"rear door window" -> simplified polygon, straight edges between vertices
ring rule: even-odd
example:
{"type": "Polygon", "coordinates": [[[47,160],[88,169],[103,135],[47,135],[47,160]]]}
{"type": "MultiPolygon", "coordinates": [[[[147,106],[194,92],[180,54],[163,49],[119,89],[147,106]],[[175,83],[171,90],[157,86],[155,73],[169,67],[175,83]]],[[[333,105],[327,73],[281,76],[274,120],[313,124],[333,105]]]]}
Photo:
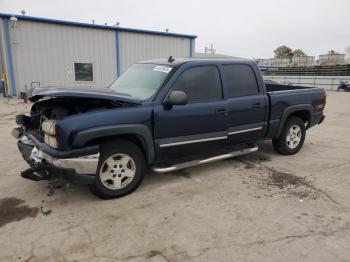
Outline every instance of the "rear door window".
{"type": "Polygon", "coordinates": [[[223,78],[225,85],[227,89],[228,96],[229,98],[245,96],[255,95],[259,93],[259,89],[254,71],[249,65],[233,64],[235,65],[223,65],[223,78]]]}
{"type": "Polygon", "coordinates": [[[188,69],[179,76],[172,88],[172,91],[182,91],[186,93],[188,98],[188,103],[194,103],[203,102],[214,101],[222,99],[222,91],[220,78],[218,69],[214,66],[202,66],[198,67],[195,67],[188,69]]]}

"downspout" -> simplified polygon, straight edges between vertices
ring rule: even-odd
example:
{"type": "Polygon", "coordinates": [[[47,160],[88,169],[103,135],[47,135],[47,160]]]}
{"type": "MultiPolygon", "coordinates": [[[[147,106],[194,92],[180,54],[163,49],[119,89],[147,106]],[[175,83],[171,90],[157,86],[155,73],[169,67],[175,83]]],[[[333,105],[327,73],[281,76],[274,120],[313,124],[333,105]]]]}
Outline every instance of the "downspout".
{"type": "Polygon", "coordinates": [[[190,41],[189,44],[189,57],[192,58],[193,54],[193,39],[191,38],[188,40],[190,41]]]}
{"type": "Polygon", "coordinates": [[[3,73],[0,77],[1,77],[3,81],[4,79],[5,93],[2,94],[6,96],[9,94],[8,86],[9,84],[7,79],[9,74],[9,70],[8,66],[6,49],[6,45],[4,33],[4,25],[3,18],[0,18],[0,47],[1,65],[3,73]]]}
{"type": "Polygon", "coordinates": [[[16,96],[16,90],[14,74],[13,63],[12,52],[9,26],[8,20],[9,19],[5,18],[3,20],[3,27],[5,35],[5,45],[7,57],[7,60],[8,72],[11,85],[11,94],[12,96],[16,96]]]}
{"type": "Polygon", "coordinates": [[[117,30],[115,31],[116,35],[116,71],[117,79],[120,75],[120,52],[121,54],[120,50],[120,46],[119,31],[117,30]]]}

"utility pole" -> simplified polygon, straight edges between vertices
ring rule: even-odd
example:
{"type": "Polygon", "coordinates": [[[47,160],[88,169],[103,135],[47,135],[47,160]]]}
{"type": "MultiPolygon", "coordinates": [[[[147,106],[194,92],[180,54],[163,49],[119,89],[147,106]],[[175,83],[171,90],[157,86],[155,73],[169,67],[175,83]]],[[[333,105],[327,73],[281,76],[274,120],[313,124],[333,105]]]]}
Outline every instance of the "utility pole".
{"type": "Polygon", "coordinates": [[[210,48],[206,47],[205,48],[205,54],[209,53],[210,54],[214,55],[216,51],[217,50],[213,48],[213,44],[211,44],[210,48]]]}

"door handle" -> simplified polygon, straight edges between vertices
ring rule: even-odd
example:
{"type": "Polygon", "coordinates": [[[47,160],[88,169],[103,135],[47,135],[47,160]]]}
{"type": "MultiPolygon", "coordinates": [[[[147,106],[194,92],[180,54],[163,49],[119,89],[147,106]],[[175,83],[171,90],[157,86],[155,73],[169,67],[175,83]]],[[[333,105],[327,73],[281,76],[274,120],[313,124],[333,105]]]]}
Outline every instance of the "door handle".
{"type": "Polygon", "coordinates": [[[253,109],[260,108],[262,108],[263,107],[261,103],[257,103],[253,105],[253,109]]]}
{"type": "Polygon", "coordinates": [[[220,109],[216,109],[216,114],[219,115],[228,115],[229,111],[227,109],[223,108],[218,108],[220,109]]]}

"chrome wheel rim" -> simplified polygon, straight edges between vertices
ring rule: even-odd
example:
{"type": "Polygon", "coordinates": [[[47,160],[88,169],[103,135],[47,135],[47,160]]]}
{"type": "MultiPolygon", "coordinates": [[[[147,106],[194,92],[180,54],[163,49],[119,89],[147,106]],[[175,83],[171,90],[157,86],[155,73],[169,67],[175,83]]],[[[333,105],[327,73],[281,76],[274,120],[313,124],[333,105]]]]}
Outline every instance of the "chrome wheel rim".
{"type": "Polygon", "coordinates": [[[114,154],[107,158],[101,165],[99,173],[100,179],[103,185],[107,188],[113,190],[121,189],[127,186],[133,179],[135,175],[136,170],[136,166],[134,161],[129,155],[125,154],[114,154]]]}
{"type": "Polygon", "coordinates": [[[291,126],[287,133],[286,142],[287,146],[291,149],[295,149],[300,143],[301,139],[301,129],[298,125],[294,125],[292,126],[291,126]]]}

